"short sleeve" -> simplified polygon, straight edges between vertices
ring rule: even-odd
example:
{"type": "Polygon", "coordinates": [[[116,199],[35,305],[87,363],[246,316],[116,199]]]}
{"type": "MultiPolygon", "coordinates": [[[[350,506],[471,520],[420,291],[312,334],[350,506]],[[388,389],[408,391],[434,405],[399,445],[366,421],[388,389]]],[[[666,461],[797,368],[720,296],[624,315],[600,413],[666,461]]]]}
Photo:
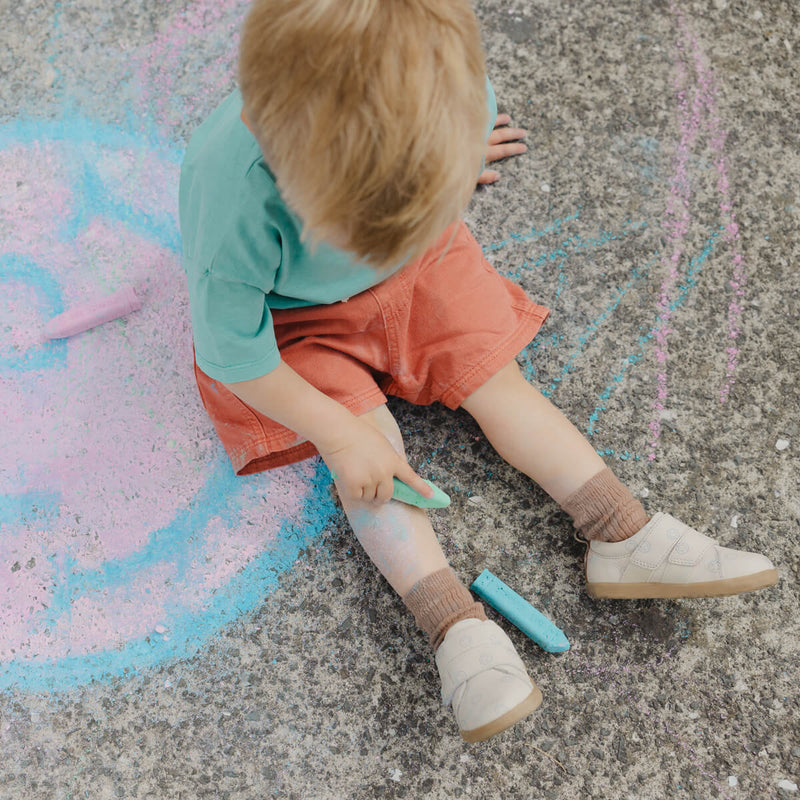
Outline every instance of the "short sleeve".
{"type": "Polygon", "coordinates": [[[203,276],[194,287],[195,296],[190,301],[196,361],[201,370],[215,380],[232,383],[257,378],[275,369],[281,360],[273,329],[272,318],[264,289],[244,282],[217,277],[211,272],[203,276]]]}

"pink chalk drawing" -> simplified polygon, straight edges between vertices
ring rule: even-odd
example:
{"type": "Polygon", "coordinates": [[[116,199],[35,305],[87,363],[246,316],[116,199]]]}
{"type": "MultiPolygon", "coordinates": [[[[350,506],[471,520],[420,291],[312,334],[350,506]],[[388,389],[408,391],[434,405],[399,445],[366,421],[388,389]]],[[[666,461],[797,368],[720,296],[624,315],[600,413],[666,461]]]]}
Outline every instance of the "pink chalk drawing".
{"type": "Polygon", "coordinates": [[[3,421],[3,447],[0,451],[0,690],[60,690],[194,653],[227,622],[258,605],[337,512],[328,493],[329,475],[318,460],[247,479],[235,478],[193,387],[191,337],[177,222],[177,193],[182,144],[175,145],[176,127],[203,116],[234,84],[237,31],[247,4],[242,0],[201,0],[164,16],[162,29],[150,40],[107,68],[128,70],[114,83],[114,96],[94,96],[77,70],[62,68],[62,42],[82,35],[61,3],[54,14],[49,59],[56,71],[55,95],[65,108],[108,109],[109,104],[134,97],[137,113],[118,104],[115,125],[102,125],[70,109],[47,121],[21,118],[0,128],[0,417],[3,421]],[[125,285],[134,285],[144,301],[141,310],[67,339],[47,341],[45,323],[60,312],[112,294],[125,285]],[[193,70],[195,91],[189,96],[178,77],[193,70]]]}
{"type": "Polygon", "coordinates": [[[4,437],[0,466],[0,687],[69,684],[185,653],[215,631],[232,613],[258,604],[271,581],[292,562],[334,509],[315,495],[317,461],[247,480],[234,477],[193,387],[191,338],[176,223],[177,152],[155,152],[151,142],[80,120],[61,120],[53,125],[51,138],[41,125],[0,130],[0,282],[4,287],[0,336],[0,411],[4,437]],[[109,293],[127,283],[144,291],[144,306],[128,318],[112,321],[66,340],[46,341],[42,332],[46,320],[65,308],[109,293]]]}
{"type": "Polygon", "coordinates": [[[241,22],[249,3],[245,0],[198,0],[179,13],[172,15],[167,26],[154,39],[132,57],[136,81],[151,118],[166,130],[172,129],[186,120],[196,118],[211,107],[220,96],[220,86],[233,87],[236,68],[236,59],[241,22]],[[179,77],[188,70],[192,73],[192,94],[187,94],[179,77]],[[223,49],[218,49],[221,42],[223,49]]]}
{"type": "Polygon", "coordinates": [[[673,172],[663,223],[670,253],[662,258],[661,264],[668,273],[662,282],[659,294],[657,322],[654,327],[654,354],[658,367],[657,376],[657,395],[653,405],[655,413],[649,424],[650,436],[648,459],[654,461],[661,431],[661,415],[668,397],[667,369],[668,355],[668,336],[673,332],[670,328],[674,289],[680,276],[680,269],[685,247],[684,243],[691,219],[690,210],[691,184],[688,169],[690,155],[697,136],[699,125],[700,99],[695,94],[690,111],[686,85],[687,72],[683,63],[679,58],[677,65],[675,82],[681,134],[674,158],[673,172]]]}
{"type": "Polygon", "coordinates": [[[734,201],[731,194],[725,150],[727,132],[722,127],[717,108],[716,99],[718,92],[714,75],[695,35],[689,30],[683,13],[672,3],[671,8],[683,39],[690,48],[699,84],[698,95],[705,109],[712,156],[717,174],[717,190],[719,197],[719,207],[724,231],[723,240],[731,250],[732,272],[728,285],[733,295],[727,310],[727,338],[730,344],[726,349],[727,357],[725,380],[719,395],[721,405],[726,402],[735,382],[739,353],[737,340],[741,332],[741,322],[747,277],[744,256],[742,252],[734,201]]]}
{"type": "Polygon", "coordinates": [[[663,223],[670,254],[662,259],[662,265],[667,272],[659,294],[657,322],[653,329],[654,339],[654,357],[658,366],[656,377],[657,393],[652,405],[654,413],[649,424],[651,437],[648,446],[648,460],[655,460],[661,432],[661,416],[665,409],[668,396],[668,338],[671,333],[670,322],[674,305],[674,289],[681,275],[680,266],[684,259],[684,244],[691,220],[691,189],[689,162],[693,146],[701,131],[708,134],[710,148],[717,175],[716,187],[723,230],[723,242],[728,245],[732,254],[733,272],[728,284],[734,296],[729,305],[727,317],[727,337],[730,343],[726,349],[727,359],[724,384],[720,392],[720,403],[725,403],[734,384],[739,352],[736,342],[740,334],[742,307],[746,277],[744,259],[740,245],[739,228],[730,189],[725,148],[727,133],[723,130],[716,108],[717,90],[713,74],[695,36],[689,29],[680,10],[673,1],[670,5],[678,29],[675,58],[675,84],[681,137],[673,161],[673,172],[663,223]],[[688,95],[692,96],[690,109],[688,95]]]}

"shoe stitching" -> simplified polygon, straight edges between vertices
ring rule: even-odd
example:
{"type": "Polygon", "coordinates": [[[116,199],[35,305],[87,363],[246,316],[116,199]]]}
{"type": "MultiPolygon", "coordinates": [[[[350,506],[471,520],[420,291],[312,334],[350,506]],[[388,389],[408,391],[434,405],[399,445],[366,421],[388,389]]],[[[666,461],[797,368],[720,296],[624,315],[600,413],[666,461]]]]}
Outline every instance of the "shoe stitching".
{"type": "MultiPolygon", "coordinates": [[[[480,660],[481,654],[475,656],[475,651],[490,652],[484,643],[459,651],[452,656],[436,660],[437,664],[443,673],[451,674],[451,667],[456,661],[462,662],[468,657],[474,664],[466,665],[471,669],[477,666],[484,667],[480,660]]],[[[522,665],[522,661],[514,649],[504,646],[496,651],[496,657],[494,661],[486,666],[490,668],[504,663],[508,663],[515,666],[522,665]]],[[[475,673],[467,674],[468,679],[473,674],[478,674],[483,669],[478,669],[475,673]]],[[[462,666],[457,672],[469,672],[462,666]]]]}
{"type": "Polygon", "coordinates": [[[441,691],[442,701],[445,706],[453,705],[457,705],[458,701],[455,699],[460,689],[464,688],[464,693],[470,680],[485,673],[503,668],[513,672],[506,672],[502,674],[516,676],[525,683],[532,682],[528,676],[524,665],[519,666],[511,664],[492,664],[484,667],[470,674],[466,677],[462,677],[462,671],[457,672],[458,682],[453,681],[449,674],[442,674],[442,687],[441,691]],[[453,686],[449,686],[450,682],[453,686]]]}
{"type": "Polygon", "coordinates": [[[668,559],[674,548],[678,540],[674,543],[672,547],[662,553],[661,557],[655,563],[651,560],[645,560],[637,556],[640,554],[645,555],[651,551],[652,547],[650,541],[655,531],[654,527],[649,533],[630,554],[630,562],[644,569],[649,569],[651,572],[657,569],[668,559]]]}
{"type": "MultiPolygon", "coordinates": [[[[701,563],[710,549],[714,549],[717,544],[711,541],[706,544],[706,545],[693,560],[687,559],[683,559],[677,556],[673,558],[671,550],[669,560],[670,563],[681,566],[696,566],[701,563]]],[[[719,560],[717,555],[716,560],[719,560]]]]}

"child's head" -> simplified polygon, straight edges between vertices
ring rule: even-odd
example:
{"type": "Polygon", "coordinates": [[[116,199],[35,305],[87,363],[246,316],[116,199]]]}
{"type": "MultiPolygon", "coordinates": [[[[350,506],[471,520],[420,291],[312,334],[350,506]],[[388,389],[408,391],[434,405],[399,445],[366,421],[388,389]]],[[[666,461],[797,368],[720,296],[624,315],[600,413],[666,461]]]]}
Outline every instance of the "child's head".
{"type": "Polygon", "coordinates": [[[302,219],[311,238],[330,241],[381,268],[421,254],[463,210],[474,188],[486,144],[487,112],[484,62],[478,25],[468,0],[256,0],[243,27],[239,69],[245,116],[262,148],[284,197],[302,219]]]}

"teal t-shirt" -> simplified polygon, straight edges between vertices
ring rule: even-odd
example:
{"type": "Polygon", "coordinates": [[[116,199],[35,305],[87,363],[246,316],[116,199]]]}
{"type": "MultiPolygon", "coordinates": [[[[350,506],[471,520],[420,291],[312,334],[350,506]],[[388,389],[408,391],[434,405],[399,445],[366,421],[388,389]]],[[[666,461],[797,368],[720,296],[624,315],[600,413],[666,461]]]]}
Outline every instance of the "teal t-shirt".
{"type": "MultiPolygon", "coordinates": [[[[196,130],[189,143],[181,169],[179,204],[180,224],[196,359],[201,370],[214,379],[230,383],[258,378],[276,368],[281,361],[273,330],[271,309],[327,304],[344,300],[381,282],[392,272],[379,272],[355,260],[352,255],[322,243],[313,250],[300,241],[301,223],[284,202],[254,137],[241,120],[242,100],[238,90],[231,93],[196,130]]],[[[490,132],[496,118],[496,99],[487,79],[490,132]]]]}

